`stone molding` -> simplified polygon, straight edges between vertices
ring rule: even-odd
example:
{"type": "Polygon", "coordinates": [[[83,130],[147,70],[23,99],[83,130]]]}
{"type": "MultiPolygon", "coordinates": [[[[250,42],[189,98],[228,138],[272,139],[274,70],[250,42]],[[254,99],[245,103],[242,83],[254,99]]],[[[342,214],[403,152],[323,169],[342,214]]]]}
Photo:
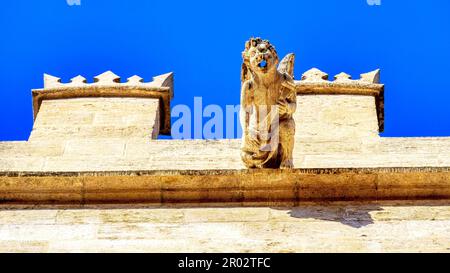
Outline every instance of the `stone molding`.
{"type": "Polygon", "coordinates": [[[35,173],[0,173],[0,198],[3,203],[25,203],[40,204],[53,203],[64,204],[129,203],[148,203],[161,205],[182,204],[201,204],[205,205],[228,204],[235,206],[260,206],[297,205],[303,201],[342,201],[450,199],[450,167],[425,167],[422,168],[344,168],[277,170],[217,170],[177,171],[130,171],[73,173],[69,172],[35,173]]]}

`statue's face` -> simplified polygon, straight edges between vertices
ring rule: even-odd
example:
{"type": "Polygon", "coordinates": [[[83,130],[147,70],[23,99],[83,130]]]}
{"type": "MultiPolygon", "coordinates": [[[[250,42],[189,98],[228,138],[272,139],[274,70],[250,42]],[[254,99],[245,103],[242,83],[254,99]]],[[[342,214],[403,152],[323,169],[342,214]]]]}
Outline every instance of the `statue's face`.
{"type": "Polygon", "coordinates": [[[270,44],[264,41],[254,46],[250,47],[248,54],[250,66],[251,70],[257,73],[264,74],[276,69],[278,62],[278,58],[275,52],[270,49],[270,44]]]}

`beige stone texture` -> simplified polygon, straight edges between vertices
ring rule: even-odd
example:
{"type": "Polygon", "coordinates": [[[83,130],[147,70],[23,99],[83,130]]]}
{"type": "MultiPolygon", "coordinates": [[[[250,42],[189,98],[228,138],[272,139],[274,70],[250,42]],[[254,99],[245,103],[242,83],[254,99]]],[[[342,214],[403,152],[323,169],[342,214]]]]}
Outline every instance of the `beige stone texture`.
{"type": "Polygon", "coordinates": [[[333,96],[327,95],[299,95],[297,111],[294,115],[294,119],[297,121],[296,128],[296,134],[295,136],[298,141],[319,140],[323,141],[328,140],[337,142],[348,141],[352,141],[356,142],[360,139],[377,139],[379,132],[378,122],[375,105],[375,98],[371,96],[337,95],[333,96]]]}
{"type": "Polygon", "coordinates": [[[157,207],[145,205],[88,205],[75,207],[65,206],[0,206],[0,252],[7,252],[450,252],[450,205],[445,201],[390,202],[341,203],[302,203],[297,207],[227,208],[181,207],[157,207]]]}
{"type": "MultiPolygon", "coordinates": [[[[61,141],[68,141],[80,139],[89,140],[100,138],[111,138],[124,139],[129,138],[156,139],[159,133],[159,100],[148,98],[70,98],[66,99],[45,100],[41,103],[39,114],[36,119],[29,140],[31,142],[47,140],[51,136],[53,141],[58,138],[61,141]]],[[[91,154],[97,154],[96,152],[91,150],[91,154]]],[[[88,149],[93,147],[88,145],[88,149]]],[[[67,148],[71,148],[69,144],[67,148]]]]}

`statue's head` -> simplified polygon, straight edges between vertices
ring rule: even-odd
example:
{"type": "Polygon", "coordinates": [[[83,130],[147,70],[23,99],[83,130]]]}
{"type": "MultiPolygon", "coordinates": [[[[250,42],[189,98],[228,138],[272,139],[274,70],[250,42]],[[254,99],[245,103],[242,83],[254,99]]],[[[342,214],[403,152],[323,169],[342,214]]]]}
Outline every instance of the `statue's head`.
{"type": "Polygon", "coordinates": [[[245,50],[243,53],[244,64],[252,71],[259,74],[264,74],[276,69],[279,61],[277,53],[273,45],[267,40],[263,40],[260,38],[252,38],[246,42],[245,50]]]}

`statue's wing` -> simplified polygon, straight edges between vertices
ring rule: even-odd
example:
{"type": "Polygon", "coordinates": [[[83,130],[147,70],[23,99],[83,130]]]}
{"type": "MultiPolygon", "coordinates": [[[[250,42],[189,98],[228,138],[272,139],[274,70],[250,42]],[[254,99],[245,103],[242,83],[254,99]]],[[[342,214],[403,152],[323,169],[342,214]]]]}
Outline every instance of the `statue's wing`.
{"type": "Polygon", "coordinates": [[[242,84],[246,81],[250,79],[250,75],[248,67],[244,62],[241,67],[241,84],[242,84]]]}
{"type": "Polygon", "coordinates": [[[278,67],[278,71],[281,73],[285,73],[287,74],[293,78],[294,76],[294,68],[295,54],[291,53],[287,55],[281,60],[281,61],[278,67]]]}

